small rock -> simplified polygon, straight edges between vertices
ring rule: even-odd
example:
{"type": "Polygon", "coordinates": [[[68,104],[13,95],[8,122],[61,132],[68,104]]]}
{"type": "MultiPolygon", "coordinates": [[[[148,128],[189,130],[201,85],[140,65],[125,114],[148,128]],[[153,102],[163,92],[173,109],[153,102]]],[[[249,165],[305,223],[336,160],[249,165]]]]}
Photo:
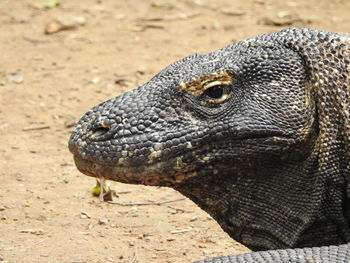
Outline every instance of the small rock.
{"type": "Polygon", "coordinates": [[[63,17],[58,17],[47,24],[46,25],[44,29],[44,33],[47,34],[52,34],[65,30],[69,30],[77,28],[77,27],[85,25],[87,19],[83,16],[61,16],[63,17]]]}
{"type": "Polygon", "coordinates": [[[131,80],[121,77],[120,77],[116,79],[115,79],[114,83],[123,87],[127,87],[131,85],[132,84],[131,80]]]}
{"type": "Polygon", "coordinates": [[[139,66],[136,71],[137,74],[144,75],[147,70],[148,69],[144,66],[139,66]]]}
{"type": "Polygon", "coordinates": [[[23,82],[23,77],[22,75],[14,74],[16,73],[12,74],[11,74],[6,77],[6,80],[10,83],[12,83],[19,84],[23,82]]]}
{"type": "Polygon", "coordinates": [[[190,222],[193,222],[197,220],[199,218],[196,216],[194,216],[190,218],[190,222]]]}
{"type": "Polygon", "coordinates": [[[138,207],[134,206],[131,208],[130,207],[130,211],[135,212],[139,210],[138,207]]]}
{"type": "Polygon", "coordinates": [[[308,18],[302,18],[298,15],[296,14],[292,14],[285,12],[279,12],[276,17],[265,17],[259,20],[258,23],[259,24],[271,26],[295,26],[300,27],[308,25],[312,23],[312,20],[308,18]]]}
{"type": "Polygon", "coordinates": [[[103,217],[100,217],[98,220],[99,224],[106,224],[108,221],[109,220],[103,217]]]}
{"type": "Polygon", "coordinates": [[[92,218],[85,212],[81,212],[80,217],[80,218],[84,219],[88,218],[88,219],[92,218]]]}
{"type": "Polygon", "coordinates": [[[101,80],[99,77],[95,77],[89,81],[90,83],[94,84],[98,84],[101,80]]]}
{"type": "Polygon", "coordinates": [[[65,29],[63,27],[58,21],[51,21],[47,24],[46,25],[44,31],[45,34],[53,34],[65,29]]]}
{"type": "Polygon", "coordinates": [[[77,122],[75,119],[69,119],[65,121],[64,124],[65,128],[70,128],[75,126],[77,122]]]}

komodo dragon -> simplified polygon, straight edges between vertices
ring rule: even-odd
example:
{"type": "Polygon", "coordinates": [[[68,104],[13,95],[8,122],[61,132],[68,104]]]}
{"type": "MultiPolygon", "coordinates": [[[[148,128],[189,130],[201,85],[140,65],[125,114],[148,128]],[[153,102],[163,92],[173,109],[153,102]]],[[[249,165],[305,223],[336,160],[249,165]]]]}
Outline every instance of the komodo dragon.
{"type": "Polygon", "coordinates": [[[84,174],[125,183],[164,186],[172,187],[189,198],[211,215],[230,236],[255,251],[270,250],[239,255],[209,259],[199,262],[350,262],[350,131],[350,86],[349,82],[350,56],[350,35],[307,29],[291,28],[275,33],[258,36],[228,46],[208,54],[195,54],[171,64],[142,86],[98,105],[86,113],[78,123],[69,141],[69,147],[78,168],[84,174]]]}

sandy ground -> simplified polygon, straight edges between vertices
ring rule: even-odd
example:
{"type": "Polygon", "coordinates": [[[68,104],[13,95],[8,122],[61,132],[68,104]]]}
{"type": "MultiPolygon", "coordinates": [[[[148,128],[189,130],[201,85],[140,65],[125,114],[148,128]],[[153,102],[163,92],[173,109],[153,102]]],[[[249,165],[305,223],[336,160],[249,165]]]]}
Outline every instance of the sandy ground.
{"type": "MultiPolygon", "coordinates": [[[[287,26],[304,26],[350,33],[350,2],[346,0],[300,0],[290,1],[256,0],[252,1],[226,0],[215,1],[203,0],[160,1],[62,0],[55,7],[55,1],[15,0],[0,0],[0,227],[0,262],[63,262],[72,263],[95,262],[191,262],[196,259],[225,254],[240,253],[248,251],[245,247],[230,239],[210,217],[187,199],[162,205],[124,206],[102,203],[90,193],[96,181],[79,173],[74,166],[71,155],[67,149],[67,142],[74,122],[91,107],[100,102],[134,88],[143,83],[168,64],[189,54],[208,52],[253,35],[275,31],[287,26]],[[59,20],[67,28],[57,27],[55,19],[59,20]],[[44,27],[53,34],[44,34],[44,27]]],[[[170,189],[129,185],[113,183],[112,187],[118,194],[117,202],[161,202],[183,198],[180,194],[170,189]]]]}

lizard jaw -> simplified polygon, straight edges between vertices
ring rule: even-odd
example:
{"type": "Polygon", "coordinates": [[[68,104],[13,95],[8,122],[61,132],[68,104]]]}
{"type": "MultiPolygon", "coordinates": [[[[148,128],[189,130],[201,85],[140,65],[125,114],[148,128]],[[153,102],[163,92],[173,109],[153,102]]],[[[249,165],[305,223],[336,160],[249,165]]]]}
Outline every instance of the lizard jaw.
{"type": "Polygon", "coordinates": [[[157,163],[149,165],[134,167],[104,165],[85,159],[81,158],[80,156],[74,155],[74,160],[77,167],[79,171],[86,175],[93,177],[106,179],[129,184],[140,184],[154,186],[173,186],[179,184],[183,181],[189,178],[197,175],[197,173],[195,172],[180,173],[175,171],[171,172],[172,170],[168,168],[164,167],[164,163],[162,162],[157,163]]]}

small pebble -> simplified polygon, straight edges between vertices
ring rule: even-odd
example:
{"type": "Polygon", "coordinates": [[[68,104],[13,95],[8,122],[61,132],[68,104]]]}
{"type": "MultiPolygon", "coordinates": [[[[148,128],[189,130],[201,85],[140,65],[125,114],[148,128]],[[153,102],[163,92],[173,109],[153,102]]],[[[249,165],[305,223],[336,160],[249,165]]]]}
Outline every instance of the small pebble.
{"type": "Polygon", "coordinates": [[[101,80],[99,77],[95,77],[89,81],[90,83],[94,84],[98,84],[101,80]]]}
{"type": "Polygon", "coordinates": [[[198,218],[197,216],[194,216],[190,218],[190,222],[196,221],[198,218]]]}
{"type": "Polygon", "coordinates": [[[98,219],[100,225],[101,224],[106,224],[108,221],[109,220],[103,217],[101,217],[98,219]]]}
{"type": "Polygon", "coordinates": [[[12,83],[19,84],[23,82],[23,77],[24,76],[15,74],[11,74],[7,76],[6,79],[9,83],[12,83]]]}

